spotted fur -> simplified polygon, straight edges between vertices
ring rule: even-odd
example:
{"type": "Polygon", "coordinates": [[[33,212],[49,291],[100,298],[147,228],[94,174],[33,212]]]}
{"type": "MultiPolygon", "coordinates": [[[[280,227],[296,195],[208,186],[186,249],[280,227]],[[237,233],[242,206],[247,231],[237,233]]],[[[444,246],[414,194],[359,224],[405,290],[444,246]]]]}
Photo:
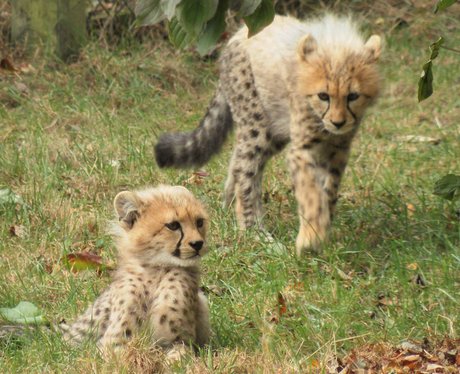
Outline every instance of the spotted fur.
{"type": "MultiPolygon", "coordinates": [[[[376,66],[381,49],[381,39],[375,35],[364,41],[355,24],[349,19],[328,15],[320,19],[302,23],[294,18],[277,16],[272,24],[250,39],[244,27],[230,40],[221,57],[220,80],[217,93],[220,105],[211,105],[214,121],[208,121],[207,126],[227,130],[219,132],[215,146],[204,148],[199,144],[209,143],[211,138],[196,140],[193,134],[168,134],[160,138],[156,147],[159,166],[185,167],[202,164],[201,160],[216,152],[229,128],[227,122],[219,121],[218,108],[230,108],[231,118],[236,124],[236,140],[225,187],[225,201],[227,205],[236,198],[236,212],[239,224],[243,228],[259,224],[263,214],[261,199],[263,169],[268,159],[280,151],[290,142],[288,156],[295,196],[297,200],[300,225],[296,245],[299,256],[305,249],[317,248],[326,235],[336,205],[340,181],[348,161],[351,143],[357,131],[366,108],[373,103],[378,94],[380,81],[376,66]],[[167,154],[185,153],[166,165],[158,155],[158,150],[163,151],[167,154]],[[179,147],[185,139],[189,139],[189,148],[179,147]],[[181,158],[198,162],[180,162],[181,158]]],[[[210,132],[202,131],[201,136],[206,137],[210,132]]]]}
{"type": "Polygon", "coordinates": [[[114,202],[117,218],[112,230],[116,240],[119,254],[118,266],[112,283],[76,321],[69,325],[61,325],[66,340],[75,343],[80,343],[87,339],[94,339],[102,350],[111,349],[122,345],[141,329],[150,331],[152,343],[169,348],[183,344],[188,345],[192,343],[200,345],[206,344],[209,339],[209,324],[207,300],[199,288],[200,278],[199,264],[201,258],[207,251],[205,239],[207,227],[207,214],[202,206],[185,187],[161,186],[137,192],[124,191],[117,195],[114,202]]]}

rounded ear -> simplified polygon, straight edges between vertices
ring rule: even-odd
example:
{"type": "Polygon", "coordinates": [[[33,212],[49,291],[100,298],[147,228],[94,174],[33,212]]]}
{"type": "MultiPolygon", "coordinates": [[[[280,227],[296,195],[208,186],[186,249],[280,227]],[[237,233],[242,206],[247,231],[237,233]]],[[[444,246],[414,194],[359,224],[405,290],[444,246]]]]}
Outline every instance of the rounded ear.
{"type": "Polygon", "coordinates": [[[297,50],[297,52],[301,60],[305,61],[308,58],[306,57],[315,51],[316,51],[317,47],[317,43],[315,39],[309,34],[307,34],[301,38],[298,43],[297,50]]]}
{"type": "Polygon", "coordinates": [[[139,211],[140,203],[137,197],[133,192],[129,191],[122,191],[115,196],[114,203],[114,207],[120,221],[126,224],[127,228],[131,229],[139,216],[139,211]]]}
{"type": "Polygon", "coordinates": [[[377,61],[379,58],[381,53],[382,45],[381,37],[377,35],[372,35],[365,44],[364,47],[367,55],[368,61],[369,63],[373,63],[377,61]]]}

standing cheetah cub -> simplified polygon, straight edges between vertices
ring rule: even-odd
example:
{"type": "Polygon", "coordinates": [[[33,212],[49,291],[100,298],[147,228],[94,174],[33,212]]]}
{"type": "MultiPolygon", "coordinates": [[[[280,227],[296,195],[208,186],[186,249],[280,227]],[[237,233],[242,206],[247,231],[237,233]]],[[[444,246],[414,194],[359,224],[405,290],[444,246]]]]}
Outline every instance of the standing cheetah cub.
{"type": "Polygon", "coordinates": [[[262,174],[267,161],[290,143],[288,158],[293,187],[298,206],[300,226],[296,244],[298,255],[306,249],[316,249],[326,236],[337,201],[339,185],[348,161],[351,143],[357,131],[366,108],[373,103],[379,92],[379,77],[376,65],[381,49],[381,38],[374,34],[366,42],[351,19],[327,15],[321,19],[302,22],[290,17],[276,16],[272,24],[250,39],[246,26],[232,37],[221,56],[220,79],[216,93],[199,127],[190,133],[163,134],[155,147],[157,164],[161,167],[187,167],[203,165],[220,149],[235,122],[236,128],[236,140],[225,187],[225,202],[227,206],[235,198],[236,215],[241,228],[259,225],[263,215],[262,202],[262,174]]]}
{"type": "Polygon", "coordinates": [[[114,205],[117,216],[117,222],[113,224],[113,233],[115,237],[119,256],[118,265],[113,281],[88,309],[75,322],[68,326],[63,326],[64,338],[69,341],[78,343],[87,338],[94,338],[102,351],[122,345],[137,331],[142,328],[152,332],[152,343],[167,348],[175,348],[181,352],[183,346],[192,343],[200,345],[208,343],[210,332],[208,307],[206,298],[199,288],[200,278],[199,264],[202,257],[207,251],[205,240],[207,225],[207,214],[200,202],[185,187],[175,186],[161,186],[136,192],[124,191],[115,196],[114,205]]]}

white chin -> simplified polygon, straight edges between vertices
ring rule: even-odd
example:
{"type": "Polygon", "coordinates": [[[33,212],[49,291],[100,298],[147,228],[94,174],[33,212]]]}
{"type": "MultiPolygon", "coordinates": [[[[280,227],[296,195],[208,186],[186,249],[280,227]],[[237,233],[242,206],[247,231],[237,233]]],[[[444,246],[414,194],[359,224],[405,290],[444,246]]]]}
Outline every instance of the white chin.
{"type": "Polygon", "coordinates": [[[339,129],[338,130],[335,126],[326,124],[325,127],[326,130],[330,133],[337,135],[345,134],[351,130],[351,128],[350,126],[346,126],[339,129]]]}
{"type": "Polygon", "coordinates": [[[173,256],[169,253],[161,253],[150,259],[151,265],[168,266],[177,266],[184,267],[197,266],[200,262],[201,256],[197,256],[192,258],[185,259],[173,256]]]}

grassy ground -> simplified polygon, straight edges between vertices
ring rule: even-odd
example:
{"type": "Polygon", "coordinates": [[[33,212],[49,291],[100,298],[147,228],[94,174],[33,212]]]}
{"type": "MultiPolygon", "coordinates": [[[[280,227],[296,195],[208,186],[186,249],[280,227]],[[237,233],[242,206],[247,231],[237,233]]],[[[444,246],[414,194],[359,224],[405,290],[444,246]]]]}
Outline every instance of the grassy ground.
{"type": "MultiPolygon", "coordinates": [[[[210,176],[197,178],[192,171],[158,170],[153,157],[153,145],[158,134],[166,130],[194,128],[200,119],[216,84],[216,62],[200,60],[194,53],[177,53],[168,44],[140,45],[131,41],[110,52],[90,44],[79,62],[68,66],[49,60],[27,60],[35,69],[15,74],[0,71],[0,188],[8,188],[21,197],[24,203],[0,205],[0,306],[13,306],[22,300],[32,301],[50,320],[71,319],[87,306],[110,280],[93,272],[70,273],[61,261],[69,252],[92,251],[111,263],[116,258],[111,240],[105,233],[105,222],[112,217],[111,199],[122,189],[161,183],[184,184],[208,205],[212,219],[210,253],[203,263],[203,282],[209,291],[213,332],[212,345],[195,358],[191,357],[173,369],[178,372],[303,372],[332,366],[331,360],[362,344],[382,341],[396,344],[404,340],[428,338],[433,341],[444,336],[458,337],[458,312],[460,308],[460,236],[458,207],[432,194],[434,182],[449,171],[459,173],[460,57],[445,50],[435,63],[435,96],[419,105],[416,101],[416,83],[430,43],[443,33],[452,47],[460,45],[458,5],[450,12],[431,17],[428,7],[415,8],[397,28],[392,17],[369,14],[364,26],[386,36],[386,49],[381,65],[386,87],[378,104],[369,111],[356,142],[345,177],[331,238],[321,255],[297,259],[293,253],[298,219],[283,156],[275,158],[265,173],[266,226],[289,251],[280,253],[258,241],[252,232],[241,234],[236,228],[233,212],[221,209],[221,194],[232,142],[204,168],[210,176]],[[405,141],[405,135],[420,135],[440,139],[438,144],[405,141]]],[[[41,329],[21,337],[0,340],[0,372],[104,372],[157,369],[155,358],[139,341],[129,360],[104,363],[91,345],[76,349],[63,344],[59,336],[41,329]]]]}

